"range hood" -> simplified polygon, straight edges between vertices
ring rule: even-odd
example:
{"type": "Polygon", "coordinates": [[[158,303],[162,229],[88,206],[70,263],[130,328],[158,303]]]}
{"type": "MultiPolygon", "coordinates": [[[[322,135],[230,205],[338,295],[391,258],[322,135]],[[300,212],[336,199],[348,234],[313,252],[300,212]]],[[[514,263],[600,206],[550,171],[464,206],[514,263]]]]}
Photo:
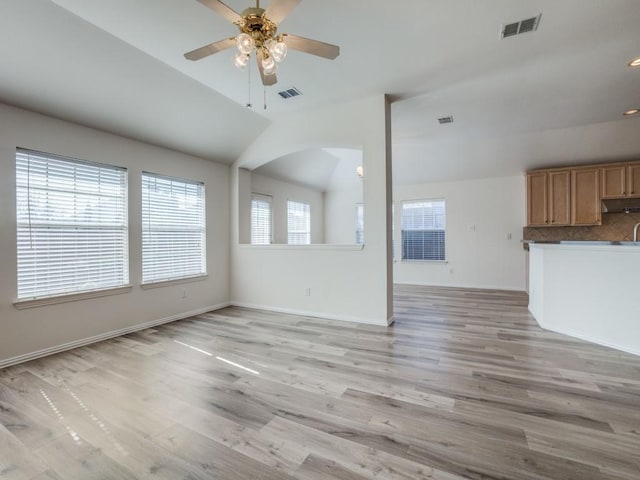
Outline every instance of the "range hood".
{"type": "Polygon", "coordinates": [[[640,212],[640,198],[626,198],[624,199],[612,199],[602,200],[602,213],[621,213],[640,212]]]}

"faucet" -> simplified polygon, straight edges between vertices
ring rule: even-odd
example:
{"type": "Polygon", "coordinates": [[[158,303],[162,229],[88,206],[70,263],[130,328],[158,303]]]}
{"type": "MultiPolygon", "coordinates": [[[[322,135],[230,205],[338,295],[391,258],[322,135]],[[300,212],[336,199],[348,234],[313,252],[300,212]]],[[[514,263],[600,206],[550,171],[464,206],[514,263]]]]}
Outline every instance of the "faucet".
{"type": "Polygon", "coordinates": [[[636,242],[638,241],[638,230],[640,226],[640,223],[638,223],[634,226],[633,233],[633,241],[636,242]]]}

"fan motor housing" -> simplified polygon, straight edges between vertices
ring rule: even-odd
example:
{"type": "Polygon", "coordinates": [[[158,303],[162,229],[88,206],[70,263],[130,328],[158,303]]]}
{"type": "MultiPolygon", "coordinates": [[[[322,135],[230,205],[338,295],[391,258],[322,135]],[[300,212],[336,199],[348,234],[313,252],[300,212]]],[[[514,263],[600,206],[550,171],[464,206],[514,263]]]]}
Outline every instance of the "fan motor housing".
{"type": "Polygon", "coordinates": [[[277,25],[266,17],[264,14],[265,10],[261,8],[254,8],[246,8],[241,14],[244,21],[239,26],[240,32],[250,34],[256,41],[263,42],[274,37],[277,31],[277,25]]]}

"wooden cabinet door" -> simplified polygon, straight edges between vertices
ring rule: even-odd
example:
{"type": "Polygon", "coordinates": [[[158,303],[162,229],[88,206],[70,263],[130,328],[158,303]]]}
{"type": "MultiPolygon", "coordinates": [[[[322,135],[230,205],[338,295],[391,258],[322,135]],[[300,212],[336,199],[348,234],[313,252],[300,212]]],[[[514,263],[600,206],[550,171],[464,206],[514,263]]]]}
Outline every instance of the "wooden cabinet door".
{"type": "Polygon", "coordinates": [[[527,173],[527,224],[530,226],[539,226],[548,225],[548,206],[547,202],[548,198],[547,181],[548,176],[546,172],[527,173]]]}
{"type": "Polygon", "coordinates": [[[631,197],[640,197],[640,163],[632,164],[627,167],[627,195],[631,197]]]}
{"type": "Polygon", "coordinates": [[[571,221],[570,213],[571,211],[570,182],[571,178],[571,170],[565,170],[563,171],[557,171],[549,172],[548,176],[549,192],[549,224],[557,226],[565,225],[569,225],[571,221]]]}
{"type": "Polygon", "coordinates": [[[599,187],[600,187],[599,178],[600,168],[586,168],[582,169],[574,169],[571,173],[571,185],[572,225],[597,225],[601,224],[600,192],[599,187]]]}
{"type": "Polygon", "coordinates": [[[626,170],[628,169],[623,165],[618,165],[616,166],[606,166],[601,169],[602,199],[613,198],[619,198],[624,197],[627,193],[626,170]]]}

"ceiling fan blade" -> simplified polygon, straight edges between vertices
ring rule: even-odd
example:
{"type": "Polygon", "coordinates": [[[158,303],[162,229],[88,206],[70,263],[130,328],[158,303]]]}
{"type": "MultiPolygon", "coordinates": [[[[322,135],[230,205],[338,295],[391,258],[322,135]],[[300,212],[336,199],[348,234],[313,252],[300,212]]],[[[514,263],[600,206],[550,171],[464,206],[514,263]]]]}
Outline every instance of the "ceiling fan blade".
{"type": "Polygon", "coordinates": [[[206,6],[233,23],[242,21],[241,15],[221,1],[217,0],[197,0],[202,4],[206,6]]]}
{"type": "Polygon", "coordinates": [[[272,21],[277,24],[278,24],[287,17],[289,13],[299,4],[301,0],[273,0],[272,2],[265,12],[265,16],[272,21]]]}
{"type": "Polygon", "coordinates": [[[263,53],[260,49],[256,53],[256,58],[263,85],[265,86],[269,86],[273,85],[277,83],[277,77],[275,73],[271,75],[265,75],[264,70],[262,63],[263,57],[263,53]]]}
{"type": "Polygon", "coordinates": [[[339,56],[340,52],[340,47],[335,45],[289,34],[283,34],[283,40],[287,47],[291,49],[333,60],[339,56]]]}
{"type": "Polygon", "coordinates": [[[184,54],[184,57],[189,60],[195,61],[227,49],[233,47],[235,44],[235,38],[230,38],[215,42],[210,44],[199,48],[184,54]]]}

